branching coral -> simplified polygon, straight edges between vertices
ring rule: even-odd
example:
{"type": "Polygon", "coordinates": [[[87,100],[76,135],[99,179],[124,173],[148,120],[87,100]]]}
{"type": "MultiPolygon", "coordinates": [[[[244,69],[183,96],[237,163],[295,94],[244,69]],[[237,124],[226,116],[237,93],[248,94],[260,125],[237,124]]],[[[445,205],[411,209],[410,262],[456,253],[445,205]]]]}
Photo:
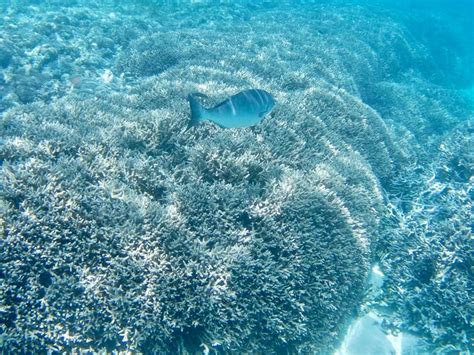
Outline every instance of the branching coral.
{"type": "Polygon", "coordinates": [[[468,351],[473,330],[472,307],[469,300],[473,289],[472,280],[472,257],[473,253],[471,232],[472,218],[472,173],[473,165],[472,156],[467,147],[472,147],[472,122],[468,122],[456,128],[441,144],[437,159],[432,164],[433,175],[426,178],[425,187],[409,211],[400,216],[400,228],[392,238],[384,262],[387,278],[383,292],[384,304],[392,310],[389,317],[392,326],[420,336],[429,342],[432,351],[468,351]]]}
{"type": "MultiPolygon", "coordinates": [[[[210,7],[203,5],[164,15],[160,7],[151,17],[132,7],[123,12],[70,7],[65,17],[56,11],[32,14],[29,20],[14,12],[11,18],[43,23],[29,28],[28,42],[15,42],[8,65],[3,64],[5,101],[0,104],[5,111],[0,122],[0,205],[1,217],[0,262],[0,348],[20,352],[69,351],[75,349],[140,351],[144,353],[227,352],[333,352],[363,301],[369,269],[374,256],[380,257],[388,277],[383,301],[393,304],[392,327],[418,333],[437,344],[459,346],[469,330],[467,315],[459,311],[470,287],[469,250],[466,243],[470,166],[469,154],[463,151],[462,134],[454,133],[443,142],[446,148],[430,166],[431,148],[465,117],[465,111],[454,91],[444,90],[424,79],[419,63],[433,60],[422,43],[411,37],[403,22],[361,7],[353,8],[317,4],[308,12],[290,8],[210,7]],[[188,113],[187,93],[199,91],[210,96],[209,105],[252,86],[270,91],[278,101],[273,113],[253,129],[225,130],[206,122],[186,132],[188,113]],[[17,104],[13,79],[24,74],[14,62],[30,69],[38,85],[17,104]],[[441,338],[448,314],[459,332],[450,343],[441,338]],[[47,47],[39,44],[54,32],[44,23],[53,18],[58,35],[47,47]],[[437,174],[425,184],[422,179],[431,168],[437,174]],[[81,75],[70,80],[76,70],[66,63],[81,67],[81,75]],[[85,34],[92,23],[102,24],[85,34]],[[420,288],[425,301],[414,294],[420,288]],[[372,31],[375,22],[381,31],[372,31]]],[[[472,128],[461,127],[459,132],[472,133],[472,128]]]]}
{"type": "MultiPolygon", "coordinates": [[[[293,152],[297,147],[280,139],[281,129],[292,131],[295,141],[305,141],[307,134],[305,121],[312,113],[301,113],[289,124],[276,117],[276,125],[266,124],[255,130],[223,130],[207,124],[184,133],[186,104],[152,111],[137,110],[127,96],[116,97],[108,104],[92,99],[81,102],[73,98],[55,101],[54,105],[35,104],[9,111],[3,123],[3,147],[2,201],[5,208],[5,276],[2,282],[7,323],[3,345],[13,348],[26,328],[31,349],[41,347],[62,349],[87,346],[163,351],[176,351],[179,344],[189,349],[198,349],[202,344],[214,349],[267,351],[285,348],[315,350],[334,347],[333,338],[340,335],[362,296],[371,244],[378,222],[373,210],[383,210],[379,186],[366,160],[336,134],[337,129],[321,127],[324,133],[305,142],[313,147],[293,152]]],[[[280,111],[291,112],[289,103],[282,100],[280,111]]]]}

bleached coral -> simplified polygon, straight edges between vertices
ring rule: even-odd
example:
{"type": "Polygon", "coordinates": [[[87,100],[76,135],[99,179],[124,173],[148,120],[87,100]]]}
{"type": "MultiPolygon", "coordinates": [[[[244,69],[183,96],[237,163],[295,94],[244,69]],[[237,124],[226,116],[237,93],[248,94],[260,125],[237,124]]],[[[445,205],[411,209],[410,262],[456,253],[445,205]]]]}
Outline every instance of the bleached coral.
{"type": "MultiPolygon", "coordinates": [[[[406,211],[397,200],[416,195],[407,181],[416,181],[426,172],[417,166],[431,157],[419,146],[409,148],[425,131],[409,124],[411,119],[429,126],[426,118],[449,119],[441,133],[448,131],[463,117],[465,111],[453,109],[458,101],[419,78],[420,88],[411,90],[404,80],[430,55],[402,24],[380,13],[378,18],[366,9],[314,4],[314,13],[283,7],[259,11],[246,7],[210,7],[205,4],[173,12],[164,6],[148,17],[140,6],[114,12],[71,7],[65,16],[53,9],[44,15],[39,10],[23,21],[54,22],[58,35],[50,49],[59,53],[57,59],[19,58],[18,53],[40,47],[31,56],[41,55],[46,48],[35,42],[52,32],[47,26],[27,27],[31,43],[15,43],[12,61],[20,60],[34,78],[52,83],[53,70],[64,71],[54,95],[32,86],[27,105],[4,104],[10,109],[1,116],[0,241],[2,264],[0,283],[1,348],[22,352],[67,351],[74,349],[144,352],[332,352],[364,299],[372,259],[389,254],[385,266],[408,254],[406,239],[394,240],[402,233],[423,230],[431,212],[419,200],[419,208],[402,221],[395,219],[406,211]],[[189,115],[186,94],[198,90],[212,97],[205,103],[212,105],[241,89],[259,87],[274,94],[278,103],[271,115],[253,129],[225,130],[206,122],[186,132],[189,115]],[[415,102],[417,94],[425,89],[444,93],[415,102]],[[408,102],[412,108],[403,119],[395,120],[408,102]],[[75,70],[66,63],[77,64],[81,71],[71,84],[75,70]],[[438,109],[424,117],[433,102],[438,109]],[[105,70],[112,70],[114,76],[103,77],[105,70]],[[383,111],[378,104],[386,102],[388,109],[383,111]],[[393,97],[403,91],[400,103],[393,97]],[[382,32],[371,30],[375,22],[382,32]]],[[[429,259],[425,244],[418,274],[403,269],[410,257],[393,270],[387,290],[403,272],[416,278],[448,278],[450,274],[429,259]]],[[[439,165],[462,164],[453,157],[440,156],[439,165]]],[[[444,313],[434,312],[422,321],[421,329],[444,313]]],[[[456,207],[463,201],[456,192],[450,199],[456,207]]],[[[393,320],[401,318],[408,306],[401,305],[393,320]]],[[[8,67],[11,78],[21,75],[21,70],[8,67]]],[[[455,170],[458,177],[469,174],[467,168],[455,170]]],[[[412,295],[414,288],[402,287],[403,295],[412,295]]],[[[15,91],[8,82],[5,91],[15,91]]],[[[454,287],[464,287],[453,278],[454,287]]],[[[456,145],[453,137],[445,145],[456,145]]]]}

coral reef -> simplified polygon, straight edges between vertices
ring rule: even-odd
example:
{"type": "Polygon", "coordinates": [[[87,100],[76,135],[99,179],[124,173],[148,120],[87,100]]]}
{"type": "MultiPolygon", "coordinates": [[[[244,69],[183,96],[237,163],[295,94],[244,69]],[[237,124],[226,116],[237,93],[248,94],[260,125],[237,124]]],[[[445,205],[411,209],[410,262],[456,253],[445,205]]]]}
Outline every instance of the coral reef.
{"type": "Polygon", "coordinates": [[[371,263],[379,262],[387,278],[371,307],[385,318],[386,329],[413,333],[423,338],[434,349],[467,349],[472,330],[472,311],[465,308],[472,285],[472,251],[469,232],[472,191],[472,124],[468,105],[453,86],[460,76],[457,71],[442,82],[449,62],[469,63],[470,55],[462,50],[451,55],[436,52],[429,34],[413,36],[414,19],[403,13],[390,13],[367,6],[344,6],[333,2],[288,6],[185,4],[72,1],[65,7],[54,0],[46,4],[21,0],[5,9],[0,46],[0,234],[0,349],[14,352],[125,350],[144,353],[231,352],[282,353],[333,353],[366,298],[371,263]],[[278,103],[271,115],[254,128],[225,130],[207,122],[189,130],[187,93],[201,91],[216,102],[249,87],[271,91],[278,103]]]}
{"type": "Polygon", "coordinates": [[[423,337],[437,352],[468,351],[472,345],[473,325],[473,308],[470,301],[473,288],[472,206],[473,188],[472,184],[474,164],[472,152],[473,140],[473,122],[469,121],[460,125],[446,136],[439,145],[438,156],[432,163],[429,170],[432,175],[426,176],[419,197],[413,200],[411,208],[398,216],[399,227],[391,238],[384,263],[387,278],[384,285],[383,300],[384,307],[392,310],[388,315],[388,327],[402,329],[423,337]]]}
{"type": "MultiPolygon", "coordinates": [[[[268,351],[287,347],[297,349],[328,349],[334,346],[332,338],[341,332],[362,296],[368,267],[370,240],[378,226],[376,210],[383,210],[380,188],[366,160],[330,129],[307,142],[315,148],[301,150],[295,159],[294,143],[280,144],[282,136],[291,132],[295,141],[304,142],[309,134],[306,114],[290,123],[267,124],[258,130],[227,131],[208,125],[197,128],[195,132],[184,132],[187,106],[183,98],[181,105],[142,112],[127,108],[128,99],[115,96],[114,105],[94,99],[83,101],[71,98],[56,100],[54,106],[40,103],[7,111],[1,129],[6,138],[2,148],[3,167],[2,192],[5,238],[2,246],[5,269],[3,281],[6,327],[4,346],[13,349],[27,328],[29,336],[19,344],[64,348],[79,346],[138,349],[144,351],[175,351],[181,338],[186,348],[199,348],[201,344],[218,349],[268,351]],[[18,284],[18,271],[24,281],[18,284]]],[[[280,111],[290,111],[291,103],[281,100],[280,111]]]]}

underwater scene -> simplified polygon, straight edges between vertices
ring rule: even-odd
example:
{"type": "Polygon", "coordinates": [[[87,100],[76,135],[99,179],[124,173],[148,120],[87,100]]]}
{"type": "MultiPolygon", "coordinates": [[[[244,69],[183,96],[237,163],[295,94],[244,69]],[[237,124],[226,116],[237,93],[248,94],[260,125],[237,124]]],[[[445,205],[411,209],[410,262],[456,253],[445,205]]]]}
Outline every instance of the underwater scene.
{"type": "Polygon", "coordinates": [[[0,0],[0,354],[306,354],[361,355],[474,354],[474,226],[472,202],[474,194],[474,0],[297,0],[239,1],[67,0],[0,0]]]}

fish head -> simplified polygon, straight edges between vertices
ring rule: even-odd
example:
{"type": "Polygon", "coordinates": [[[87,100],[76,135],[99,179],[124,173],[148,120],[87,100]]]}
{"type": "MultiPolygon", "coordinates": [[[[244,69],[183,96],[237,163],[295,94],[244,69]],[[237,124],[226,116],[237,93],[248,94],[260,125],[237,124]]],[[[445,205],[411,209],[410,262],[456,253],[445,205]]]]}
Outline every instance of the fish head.
{"type": "Polygon", "coordinates": [[[262,90],[264,98],[263,103],[263,110],[264,111],[260,112],[259,116],[262,117],[271,112],[275,105],[276,105],[276,101],[273,96],[269,93],[265,91],[262,90]]]}

